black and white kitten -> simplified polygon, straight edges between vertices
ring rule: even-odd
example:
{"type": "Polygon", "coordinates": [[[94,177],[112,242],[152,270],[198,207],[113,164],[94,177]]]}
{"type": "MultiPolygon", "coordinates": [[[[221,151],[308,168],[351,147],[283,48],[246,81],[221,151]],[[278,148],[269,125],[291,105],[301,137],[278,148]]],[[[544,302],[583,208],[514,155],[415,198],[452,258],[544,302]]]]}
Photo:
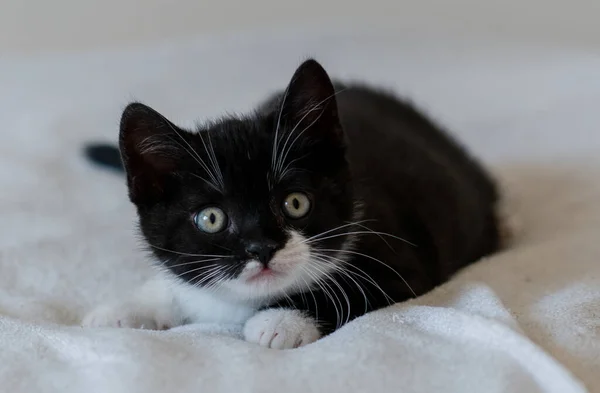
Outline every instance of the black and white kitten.
{"type": "MultiPolygon", "coordinates": [[[[129,297],[98,308],[85,317],[82,325],[164,329],[188,323],[212,322],[244,324],[244,339],[270,348],[290,348],[308,344],[364,313],[423,294],[448,279],[454,272],[499,248],[499,224],[495,211],[498,199],[495,185],[478,163],[428,119],[407,104],[386,93],[362,86],[334,85],[318,62],[309,59],[298,68],[284,92],[269,100],[254,113],[241,117],[229,117],[204,125],[194,132],[181,129],[152,109],[139,103],[130,104],[123,113],[120,131],[120,151],[131,198],[137,209],[141,232],[160,264],[156,277],[129,297]]],[[[119,165],[116,147],[91,148],[96,161],[119,165]]]]}

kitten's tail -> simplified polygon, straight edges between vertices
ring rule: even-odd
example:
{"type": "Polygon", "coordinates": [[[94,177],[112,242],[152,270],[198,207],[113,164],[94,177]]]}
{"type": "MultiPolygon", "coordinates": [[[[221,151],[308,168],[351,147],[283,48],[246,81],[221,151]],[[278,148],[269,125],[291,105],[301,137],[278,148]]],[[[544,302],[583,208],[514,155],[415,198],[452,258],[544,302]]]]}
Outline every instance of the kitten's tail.
{"type": "Polygon", "coordinates": [[[84,151],[85,157],[93,163],[103,167],[121,172],[125,171],[124,169],[119,149],[114,144],[92,143],[85,146],[84,151]]]}

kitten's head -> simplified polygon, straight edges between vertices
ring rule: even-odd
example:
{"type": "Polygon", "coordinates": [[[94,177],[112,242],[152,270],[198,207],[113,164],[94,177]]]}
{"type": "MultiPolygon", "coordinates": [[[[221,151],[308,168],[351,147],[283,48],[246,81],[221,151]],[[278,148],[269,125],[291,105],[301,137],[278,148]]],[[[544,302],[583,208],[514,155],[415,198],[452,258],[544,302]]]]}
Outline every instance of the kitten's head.
{"type": "Polygon", "coordinates": [[[308,60],[298,68],[285,92],[269,110],[238,118],[229,117],[201,127],[195,133],[181,129],[150,108],[138,103],[130,104],[125,110],[121,122],[120,147],[127,174],[130,199],[137,207],[142,233],[155,254],[172,273],[191,284],[228,292],[237,298],[249,301],[271,299],[312,286],[327,273],[339,268],[340,259],[335,251],[348,246],[347,223],[353,219],[354,205],[343,131],[339,121],[334,88],[325,70],[315,60],[308,60]]]}

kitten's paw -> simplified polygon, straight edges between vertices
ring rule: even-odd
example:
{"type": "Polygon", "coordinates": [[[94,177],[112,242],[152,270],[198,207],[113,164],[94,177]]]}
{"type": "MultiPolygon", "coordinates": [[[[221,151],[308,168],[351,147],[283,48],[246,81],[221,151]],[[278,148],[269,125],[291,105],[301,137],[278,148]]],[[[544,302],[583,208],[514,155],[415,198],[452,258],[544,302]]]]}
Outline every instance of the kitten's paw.
{"type": "Polygon", "coordinates": [[[313,342],[322,337],[314,319],[306,316],[299,310],[273,308],[262,311],[253,316],[246,322],[243,332],[246,341],[256,343],[265,347],[277,349],[285,349],[296,348],[313,342]]]}
{"type": "Polygon", "coordinates": [[[163,330],[167,327],[158,325],[155,319],[142,313],[136,312],[132,309],[126,306],[108,305],[103,305],[98,307],[84,317],[82,323],[82,327],[101,327],[126,328],[156,330],[163,330]]]}

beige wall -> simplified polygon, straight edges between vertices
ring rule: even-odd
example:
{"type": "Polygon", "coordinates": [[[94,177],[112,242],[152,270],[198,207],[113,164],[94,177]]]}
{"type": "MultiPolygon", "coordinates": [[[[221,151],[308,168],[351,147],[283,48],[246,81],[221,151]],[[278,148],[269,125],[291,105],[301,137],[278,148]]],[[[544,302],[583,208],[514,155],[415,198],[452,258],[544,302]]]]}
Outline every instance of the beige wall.
{"type": "Polygon", "coordinates": [[[568,40],[574,43],[589,43],[600,44],[600,0],[293,0],[68,0],[0,0],[0,55],[12,52],[33,52],[43,50],[91,48],[105,46],[126,45],[197,33],[201,34],[283,26],[293,27],[324,26],[328,24],[358,26],[363,28],[422,29],[437,31],[461,31],[473,34],[500,34],[528,38],[541,38],[547,41],[568,40]]]}

